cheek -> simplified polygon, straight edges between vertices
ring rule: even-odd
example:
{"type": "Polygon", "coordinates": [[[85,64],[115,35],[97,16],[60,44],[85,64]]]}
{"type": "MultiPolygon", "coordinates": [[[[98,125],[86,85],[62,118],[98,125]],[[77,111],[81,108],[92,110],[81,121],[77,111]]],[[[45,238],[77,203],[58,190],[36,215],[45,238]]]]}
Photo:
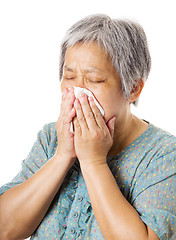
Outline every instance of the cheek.
{"type": "Polygon", "coordinates": [[[61,87],[61,91],[62,93],[65,88],[65,85],[63,81],[61,79],[60,89],[61,87]]]}
{"type": "Polygon", "coordinates": [[[100,104],[104,111],[104,118],[106,123],[114,114],[112,103],[110,98],[109,100],[109,98],[104,96],[102,98],[102,94],[99,98],[97,94],[96,96],[96,92],[95,94],[96,98],[99,103],[100,104]]]}
{"type": "Polygon", "coordinates": [[[104,116],[105,122],[106,122],[115,115],[115,116],[119,115],[123,108],[123,104],[121,100],[116,97],[118,96],[114,96],[109,94],[109,95],[105,97],[100,99],[100,101],[99,101],[104,110],[105,114],[104,116]]]}
{"type": "Polygon", "coordinates": [[[109,101],[105,101],[107,102],[102,102],[102,104],[101,104],[104,110],[105,114],[104,117],[106,123],[115,113],[114,109],[111,102],[109,101]]]}

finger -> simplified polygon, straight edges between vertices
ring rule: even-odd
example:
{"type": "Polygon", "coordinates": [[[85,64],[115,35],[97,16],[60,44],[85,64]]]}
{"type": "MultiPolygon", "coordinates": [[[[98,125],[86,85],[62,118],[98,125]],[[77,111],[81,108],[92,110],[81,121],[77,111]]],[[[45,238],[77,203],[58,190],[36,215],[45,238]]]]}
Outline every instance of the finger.
{"type": "Polygon", "coordinates": [[[75,111],[73,107],[75,99],[73,88],[69,89],[71,90],[65,89],[62,95],[62,100],[61,107],[60,116],[64,118],[69,119],[68,121],[71,122],[72,120],[75,115],[75,111]]]}
{"type": "Polygon", "coordinates": [[[90,106],[94,115],[95,121],[96,119],[97,124],[100,128],[104,128],[106,125],[105,121],[99,109],[95,103],[93,97],[90,96],[88,99],[89,99],[90,106]]]}
{"type": "Polygon", "coordinates": [[[63,101],[62,108],[63,106],[62,110],[65,111],[70,111],[73,107],[75,99],[75,96],[73,92],[71,91],[70,91],[66,92],[66,94],[62,97],[64,98],[63,101]]]}
{"type": "Polygon", "coordinates": [[[70,131],[70,125],[72,121],[76,114],[76,112],[73,106],[74,104],[75,97],[74,94],[74,89],[72,88],[69,89],[65,88],[62,94],[62,99],[60,115],[58,120],[57,125],[60,128],[65,129],[65,131],[70,131]]]}
{"type": "Polygon", "coordinates": [[[78,120],[76,116],[73,120],[73,124],[74,132],[80,136],[82,135],[82,130],[78,120]]]}
{"type": "Polygon", "coordinates": [[[112,139],[114,137],[115,123],[115,121],[116,117],[114,116],[107,122],[107,126],[108,126],[112,139]]]}
{"type": "Polygon", "coordinates": [[[74,93],[73,88],[69,89],[71,90],[65,89],[62,95],[61,111],[64,112],[70,111],[73,107],[75,99],[75,97],[74,93]]]}
{"type": "Polygon", "coordinates": [[[87,96],[86,94],[81,94],[79,97],[79,98],[83,112],[83,113],[85,117],[85,119],[87,123],[87,125],[89,129],[93,129],[93,128],[97,127],[97,124],[93,113],[88,101],[87,96]]]}
{"type": "Polygon", "coordinates": [[[66,116],[60,115],[56,123],[56,129],[60,129],[60,131],[70,132],[71,124],[72,121],[75,116],[76,112],[74,108],[69,112],[68,116],[66,116]]]}
{"type": "Polygon", "coordinates": [[[70,124],[75,116],[76,115],[76,111],[75,108],[72,108],[71,111],[69,111],[67,115],[64,115],[60,117],[63,119],[64,126],[66,124],[70,124]]]}
{"type": "Polygon", "coordinates": [[[87,129],[88,129],[87,123],[86,122],[85,117],[83,113],[81,105],[79,101],[79,99],[76,99],[74,104],[75,110],[76,108],[76,113],[77,119],[81,128],[82,132],[87,129]]]}

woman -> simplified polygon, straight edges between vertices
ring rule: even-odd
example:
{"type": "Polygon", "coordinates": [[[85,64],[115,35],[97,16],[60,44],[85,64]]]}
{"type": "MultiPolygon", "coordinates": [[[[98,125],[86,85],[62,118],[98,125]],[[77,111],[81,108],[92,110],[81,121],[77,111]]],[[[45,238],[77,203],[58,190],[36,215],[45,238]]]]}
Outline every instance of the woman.
{"type": "Polygon", "coordinates": [[[114,20],[105,15],[93,15],[79,21],[68,30],[61,47],[60,72],[62,99],[60,115],[57,122],[48,124],[39,132],[38,137],[29,155],[22,163],[22,170],[12,181],[1,188],[0,207],[0,239],[22,239],[32,235],[31,239],[105,239],[109,240],[130,239],[140,240],[175,239],[176,235],[176,223],[175,192],[176,174],[174,165],[176,156],[176,138],[168,133],[133,115],[130,110],[130,105],[138,99],[149,73],[151,62],[145,33],[139,24],[126,20],[114,20]],[[104,117],[100,112],[92,97],[82,94],[75,98],[73,87],[80,87],[89,90],[104,109],[104,117]],[[71,121],[74,127],[74,133],[70,132],[71,121]]]}

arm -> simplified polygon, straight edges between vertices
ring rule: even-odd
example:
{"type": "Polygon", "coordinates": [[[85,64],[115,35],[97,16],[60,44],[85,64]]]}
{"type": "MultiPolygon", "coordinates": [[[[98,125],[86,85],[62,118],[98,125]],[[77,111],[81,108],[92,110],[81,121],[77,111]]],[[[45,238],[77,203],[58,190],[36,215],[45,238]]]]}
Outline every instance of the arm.
{"type": "Polygon", "coordinates": [[[91,202],[98,224],[103,235],[108,240],[126,240],[131,239],[138,240],[157,240],[159,239],[156,234],[145,225],[140,218],[136,210],[130,205],[121,192],[106,162],[106,157],[109,150],[113,143],[114,127],[115,117],[111,118],[107,124],[107,126],[100,112],[91,98],[89,104],[85,96],[81,97],[77,101],[76,99],[75,105],[77,116],[74,120],[75,136],[75,147],[78,158],[80,162],[81,169],[86,183],[91,202]]]}
{"type": "MultiPolygon", "coordinates": [[[[73,90],[68,92],[67,88],[63,95],[60,115],[56,124],[57,136],[59,143],[55,156],[52,158],[30,178],[24,182],[8,190],[0,196],[0,239],[7,240],[23,239],[29,237],[39,225],[46,213],[55,195],[59,189],[68,170],[73,164],[75,160],[75,154],[73,140],[73,135],[70,131],[70,124],[75,114],[74,110],[71,111],[74,100],[73,90]]],[[[42,135],[38,141],[38,146],[34,145],[35,153],[34,155],[31,151],[30,158],[35,161],[35,157],[41,153],[45,156],[45,143],[42,135]]],[[[49,137],[45,138],[49,140],[49,137]]]]}
{"type": "Polygon", "coordinates": [[[158,236],[147,226],[141,220],[138,213],[126,199],[121,192],[107,164],[105,163],[103,164],[94,164],[86,165],[82,164],[81,167],[84,179],[86,183],[90,199],[97,222],[104,237],[108,240],[111,239],[126,240],[128,239],[133,240],[159,240],[158,236]]]}
{"type": "Polygon", "coordinates": [[[28,237],[32,234],[39,224],[45,215],[54,197],[61,185],[66,174],[69,169],[68,161],[65,157],[59,156],[55,156],[47,162],[39,171],[26,181],[19,185],[6,191],[0,198],[0,239],[4,240],[9,239],[23,239],[28,237]]]}

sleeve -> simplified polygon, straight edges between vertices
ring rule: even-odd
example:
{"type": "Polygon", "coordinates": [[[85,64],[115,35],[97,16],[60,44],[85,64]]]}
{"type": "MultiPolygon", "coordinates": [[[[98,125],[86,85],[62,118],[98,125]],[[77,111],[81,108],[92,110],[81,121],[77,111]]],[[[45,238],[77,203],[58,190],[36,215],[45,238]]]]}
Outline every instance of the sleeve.
{"type": "Polygon", "coordinates": [[[20,172],[12,179],[12,181],[4,185],[0,188],[0,195],[1,195],[6,191],[11,188],[16,186],[17,185],[22,183],[28,179],[38,171],[54,154],[56,149],[57,140],[57,136],[55,127],[55,123],[51,123],[45,125],[42,130],[39,131],[37,135],[37,139],[34,144],[27,158],[22,161],[21,168],[20,172]]]}
{"type": "Polygon", "coordinates": [[[174,150],[169,150],[163,155],[156,158],[152,159],[148,165],[145,170],[141,175],[138,181],[138,185],[140,186],[140,191],[138,192],[139,187],[134,191],[139,193],[137,193],[134,200],[132,204],[138,212],[142,221],[154,231],[158,236],[162,240],[168,240],[176,239],[176,168],[175,170],[176,162],[176,152],[175,148],[171,148],[174,150]]]}

